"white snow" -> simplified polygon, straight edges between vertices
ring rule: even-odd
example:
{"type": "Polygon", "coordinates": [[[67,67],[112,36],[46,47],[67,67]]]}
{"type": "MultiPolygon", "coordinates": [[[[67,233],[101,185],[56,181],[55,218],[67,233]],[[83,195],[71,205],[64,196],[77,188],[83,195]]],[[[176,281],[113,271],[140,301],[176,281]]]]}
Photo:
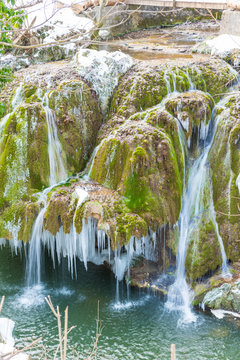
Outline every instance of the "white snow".
{"type": "Polygon", "coordinates": [[[211,49],[211,54],[214,55],[221,55],[227,52],[231,51],[235,49],[239,49],[240,51],[240,36],[237,36],[225,34],[222,34],[210,40],[207,40],[206,43],[211,49]]]}
{"type": "Polygon", "coordinates": [[[10,346],[14,346],[14,339],[12,335],[13,330],[15,323],[11,320],[7,318],[0,318],[0,338],[2,342],[9,345],[10,346]]]}
{"type": "MultiPolygon", "coordinates": [[[[15,342],[13,337],[12,334],[14,327],[15,323],[11,319],[5,318],[0,318],[0,357],[7,354],[12,353],[17,350],[13,347],[15,342]]],[[[16,360],[27,360],[29,359],[28,355],[27,355],[23,353],[20,353],[10,358],[16,360]]]]}
{"type": "MultiPolygon", "coordinates": [[[[39,4],[27,8],[28,18],[26,21],[26,26],[30,25],[36,16],[36,19],[32,28],[37,29],[47,26],[52,28],[48,30],[48,36],[44,39],[44,43],[48,43],[53,41],[62,36],[66,37],[67,35],[71,36],[72,32],[80,31],[85,30],[83,31],[87,32],[92,28],[93,24],[92,20],[82,15],[78,16],[74,13],[71,7],[71,3],[76,3],[76,1],[66,0],[60,1],[67,6],[60,9],[57,8],[55,1],[51,0],[44,0],[39,4]]],[[[17,5],[21,5],[21,1],[18,0],[17,5]]]]}
{"type": "Polygon", "coordinates": [[[238,188],[239,192],[240,195],[240,172],[236,180],[236,184],[238,188]]]}
{"type": "Polygon", "coordinates": [[[107,110],[109,101],[121,75],[122,75],[130,69],[133,64],[133,61],[131,57],[119,51],[113,52],[108,52],[104,50],[101,51],[85,49],[81,49],[76,55],[75,62],[77,70],[84,79],[90,82],[93,88],[96,92],[100,100],[102,110],[104,114],[107,110]]]}
{"type": "Polygon", "coordinates": [[[223,319],[226,315],[230,315],[236,318],[240,318],[240,314],[238,314],[238,313],[225,310],[220,309],[216,310],[211,309],[212,314],[219,319],[223,319]]]}
{"type": "Polygon", "coordinates": [[[72,201],[74,202],[76,198],[78,200],[77,205],[77,209],[80,208],[83,203],[90,199],[89,195],[86,191],[79,187],[76,187],[75,190],[72,195],[72,201]]]}

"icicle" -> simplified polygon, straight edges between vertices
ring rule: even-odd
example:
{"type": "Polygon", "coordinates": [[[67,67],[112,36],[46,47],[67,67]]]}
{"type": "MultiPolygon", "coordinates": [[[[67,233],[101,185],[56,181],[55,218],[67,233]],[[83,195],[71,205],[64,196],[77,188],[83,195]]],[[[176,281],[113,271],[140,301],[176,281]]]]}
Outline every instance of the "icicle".
{"type": "Polygon", "coordinates": [[[236,180],[236,186],[238,187],[239,193],[240,195],[240,172],[236,180]]]}
{"type": "Polygon", "coordinates": [[[4,238],[0,238],[0,247],[4,247],[6,244],[6,240],[4,238]]]}

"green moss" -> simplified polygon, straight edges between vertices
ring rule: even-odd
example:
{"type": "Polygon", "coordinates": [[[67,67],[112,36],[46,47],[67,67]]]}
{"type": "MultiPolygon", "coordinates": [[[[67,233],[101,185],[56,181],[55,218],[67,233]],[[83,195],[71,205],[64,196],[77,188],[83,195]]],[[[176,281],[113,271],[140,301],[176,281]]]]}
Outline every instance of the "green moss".
{"type": "Polygon", "coordinates": [[[238,259],[240,255],[240,243],[235,239],[238,239],[240,235],[240,226],[238,216],[236,216],[239,212],[239,193],[236,181],[239,174],[240,164],[239,141],[240,137],[239,110],[239,99],[235,96],[231,96],[228,100],[225,107],[218,116],[219,117],[218,126],[216,131],[213,145],[209,155],[209,159],[212,171],[213,191],[213,199],[220,231],[224,243],[228,258],[234,261],[238,259]]]}
{"type": "Polygon", "coordinates": [[[227,64],[223,61],[213,59],[213,60],[191,65],[187,68],[184,66],[180,67],[176,66],[147,66],[144,64],[137,64],[122,77],[118,87],[113,97],[110,110],[110,115],[115,114],[127,117],[137,112],[154,106],[160,103],[162,99],[166,96],[169,88],[173,91],[175,87],[178,92],[189,91],[191,83],[194,83],[196,89],[208,92],[212,95],[218,94],[226,91],[228,84],[237,77],[227,64]]]}
{"type": "MultiPolygon", "coordinates": [[[[156,228],[157,224],[165,223],[165,221],[176,222],[179,215],[181,204],[182,184],[181,175],[183,172],[183,156],[180,145],[179,140],[173,129],[171,131],[178,146],[179,159],[177,156],[171,138],[163,128],[155,128],[142,119],[142,114],[139,114],[139,122],[136,117],[122,126],[105,140],[100,145],[94,159],[91,170],[91,178],[105,186],[118,191],[124,198],[125,203],[129,210],[138,214],[146,220],[151,227],[156,228]]],[[[154,115],[150,113],[145,115],[151,117],[151,123],[154,123],[154,115]]]]}
{"type": "Polygon", "coordinates": [[[133,236],[139,238],[147,235],[148,227],[146,223],[142,218],[135,214],[124,213],[119,215],[116,218],[116,233],[115,244],[113,244],[113,247],[117,248],[117,245],[123,245],[128,244],[129,241],[132,235],[133,236]]]}
{"type": "Polygon", "coordinates": [[[219,266],[221,266],[222,261],[220,248],[213,222],[205,216],[198,222],[196,230],[191,233],[191,237],[188,248],[186,258],[185,264],[187,277],[192,280],[199,279],[205,275],[210,271],[214,271],[219,266]]]}
{"type": "Polygon", "coordinates": [[[39,210],[39,205],[36,203],[31,203],[23,201],[18,201],[7,207],[1,212],[0,217],[0,238],[10,239],[13,237],[25,242],[29,241],[32,231],[32,227],[39,210]]]}
{"type": "Polygon", "coordinates": [[[66,156],[68,167],[71,173],[77,173],[84,169],[85,166],[90,157],[96,143],[98,129],[101,126],[102,120],[97,101],[90,89],[82,80],[73,80],[61,82],[56,90],[49,93],[49,104],[51,108],[55,110],[58,128],[58,134],[61,144],[66,156]]]}
{"type": "Polygon", "coordinates": [[[27,85],[28,84],[24,84],[24,95],[25,99],[27,99],[31,97],[32,97],[33,93],[34,95],[37,89],[36,86],[35,86],[31,84],[27,85]]]}
{"type": "Polygon", "coordinates": [[[113,138],[108,141],[104,141],[95,156],[93,166],[91,170],[90,177],[101,184],[108,188],[113,189],[117,189],[122,177],[122,173],[126,163],[126,159],[129,151],[128,146],[125,142],[123,143],[119,140],[113,138]]]}
{"type": "Polygon", "coordinates": [[[80,234],[82,230],[83,220],[85,217],[86,204],[83,204],[82,206],[76,209],[74,217],[74,225],[77,233],[80,234]]]}
{"type": "Polygon", "coordinates": [[[32,230],[33,228],[34,222],[40,210],[39,204],[37,203],[27,203],[25,207],[25,212],[21,222],[21,227],[18,234],[18,238],[25,242],[28,242],[31,237],[32,230]]]}
{"type": "Polygon", "coordinates": [[[47,206],[47,209],[44,216],[44,228],[48,231],[55,236],[59,230],[62,225],[65,234],[70,233],[71,226],[73,214],[75,209],[71,204],[71,197],[67,189],[63,188],[53,193],[47,206]]]}

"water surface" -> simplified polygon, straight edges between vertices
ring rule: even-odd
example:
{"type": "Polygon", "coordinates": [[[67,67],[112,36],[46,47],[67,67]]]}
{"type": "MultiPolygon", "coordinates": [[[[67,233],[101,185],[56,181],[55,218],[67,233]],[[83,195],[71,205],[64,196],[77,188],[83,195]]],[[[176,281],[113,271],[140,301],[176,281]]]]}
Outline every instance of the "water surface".
{"type": "MultiPolygon", "coordinates": [[[[56,346],[57,340],[56,321],[44,300],[44,296],[50,295],[54,304],[59,305],[62,312],[69,304],[69,326],[78,325],[69,335],[69,358],[77,359],[73,349],[82,354],[81,359],[91,350],[95,339],[97,307],[98,299],[100,303],[100,318],[104,327],[98,346],[99,359],[124,360],[152,359],[170,360],[170,343],[176,343],[177,360],[203,360],[207,359],[216,360],[238,360],[240,351],[239,330],[236,323],[217,319],[209,314],[196,312],[197,322],[178,328],[178,316],[177,312],[167,312],[164,307],[164,300],[158,296],[141,292],[136,289],[131,289],[130,300],[127,299],[127,292],[125,284],[120,284],[120,293],[121,303],[116,306],[115,301],[115,280],[113,274],[104,267],[98,267],[90,264],[87,273],[82,264],[78,263],[78,279],[72,280],[65,261],[54,272],[50,259],[46,258],[44,268],[41,285],[31,288],[26,288],[24,259],[16,255],[12,256],[10,249],[2,248],[0,252],[0,295],[7,295],[2,315],[11,317],[16,323],[15,334],[18,346],[22,346],[31,340],[42,336],[46,347],[51,350],[56,346]]],[[[33,359],[40,359],[39,352],[34,351],[33,359]]]]}

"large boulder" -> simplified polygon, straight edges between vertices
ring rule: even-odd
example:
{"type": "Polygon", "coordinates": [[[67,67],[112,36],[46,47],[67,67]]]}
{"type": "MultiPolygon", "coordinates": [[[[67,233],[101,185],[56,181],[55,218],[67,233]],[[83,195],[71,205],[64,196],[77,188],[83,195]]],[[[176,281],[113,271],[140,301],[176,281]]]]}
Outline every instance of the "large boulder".
{"type": "Polygon", "coordinates": [[[118,190],[123,197],[125,202],[129,209],[143,217],[152,228],[162,225],[167,222],[174,224],[178,218],[181,206],[183,162],[183,154],[177,134],[178,129],[175,120],[168,114],[162,111],[150,111],[144,114],[140,113],[131,118],[122,125],[101,142],[98,148],[93,161],[90,174],[91,178],[106,187],[114,190],[118,190]],[[173,128],[175,131],[175,138],[172,138],[173,128]]]}
{"type": "Polygon", "coordinates": [[[186,138],[191,149],[198,147],[200,142],[204,142],[207,138],[210,120],[214,103],[210,96],[201,91],[192,91],[178,94],[174,94],[170,99],[166,100],[165,108],[175,117],[176,117],[181,124],[184,130],[186,138]]]}

